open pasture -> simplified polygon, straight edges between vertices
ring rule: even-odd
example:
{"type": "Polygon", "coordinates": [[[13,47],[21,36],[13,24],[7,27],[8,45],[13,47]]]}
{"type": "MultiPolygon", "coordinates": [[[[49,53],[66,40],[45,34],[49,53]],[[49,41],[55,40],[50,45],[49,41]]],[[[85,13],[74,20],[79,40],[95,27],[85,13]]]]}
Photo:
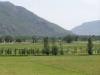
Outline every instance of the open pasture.
{"type": "Polygon", "coordinates": [[[100,75],[100,56],[96,56],[95,55],[91,56],[38,56],[24,57],[26,56],[20,57],[16,56],[14,57],[10,56],[12,57],[0,57],[0,75],[100,75]]]}

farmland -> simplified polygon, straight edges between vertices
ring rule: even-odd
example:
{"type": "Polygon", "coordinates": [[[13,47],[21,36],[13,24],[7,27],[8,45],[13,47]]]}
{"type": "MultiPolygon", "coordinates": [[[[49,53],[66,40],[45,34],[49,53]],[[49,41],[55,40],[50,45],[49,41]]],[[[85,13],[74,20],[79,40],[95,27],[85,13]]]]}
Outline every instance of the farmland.
{"type": "Polygon", "coordinates": [[[100,75],[100,56],[96,56],[95,55],[91,56],[32,56],[24,57],[26,56],[20,57],[18,56],[12,57],[13,56],[9,57],[0,57],[0,75],[100,75]]]}
{"type": "MultiPolygon", "coordinates": [[[[4,55],[1,55],[0,58],[0,75],[100,75],[100,60],[99,51],[97,55],[96,52],[100,50],[100,42],[98,41],[94,41],[93,44],[94,44],[93,51],[94,55],[91,55],[93,56],[87,54],[87,42],[77,41],[79,42],[75,42],[68,44],[63,42],[62,44],[64,52],[64,55],[59,55],[59,54],[55,56],[50,56],[52,55],[46,56],[41,56],[27,55],[29,56],[21,55],[15,55],[11,54],[14,56],[9,55],[5,55],[5,52],[3,53],[4,55]],[[73,52],[76,50],[77,47],[77,53],[73,52]]],[[[35,49],[33,50],[39,49],[39,51],[41,51],[43,47],[43,44],[41,42],[35,43],[34,44],[30,42],[23,42],[21,43],[1,43],[0,46],[0,50],[4,50],[4,52],[7,49],[11,49],[13,51],[15,49],[35,49]]],[[[60,51],[60,47],[59,42],[56,42],[57,45],[60,51]]],[[[50,47],[52,46],[50,42],[50,47]]]]}
{"type": "MultiPolygon", "coordinates": [[[[36,53],[41,55],[41,52],[44,46],[43,47],[43,42],[34,43],[28,42],[25,42],[21,43],[1,43],[0,46],[0,50],[2,54],[0,55],[5,55],[5,49],[6,50],[12,50],[12,52],[13,54],[15,49],[16,50],[18,54],[18,49],[19,51],[24,50],[29,50],[27,51],[32,50],[37,51],[38,49],[38,53],[36,53]],[[4,52],[2,53],[2,52],[3,50],[4,52]]],[[[64,43],[63,41],[62,46],[63,50],[65,55],[72,54],[70,55],[74,54],[78,54],[76,55],[81,54],[87,54],[87,42],[77,41],[79,42],[68,43],[64,43]]],[[[100,42],[98,41],[93,42],[94,46],[93,47],[93,53],[96,54],[100,54],[100,42]]],[[[58,48],[59,52],[60,50],[60,46],[59,42],[56,42],[56,44],[58,48]]],[[[52,48],[52,44],[50,43],[49,42],[50,50],[52,48]]]]}

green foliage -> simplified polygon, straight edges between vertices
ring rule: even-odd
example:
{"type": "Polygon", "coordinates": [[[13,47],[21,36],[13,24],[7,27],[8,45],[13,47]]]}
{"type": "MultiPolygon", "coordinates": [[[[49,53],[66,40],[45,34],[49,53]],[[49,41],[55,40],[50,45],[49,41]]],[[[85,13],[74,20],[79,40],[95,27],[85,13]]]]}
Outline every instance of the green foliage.
{"type": "Polygon", "coordinates": [[[64,52],[62,48],[60,51],[60,55],[64,55],[64,52]]]}
{"type": "Polygon", "coordinates": [[[88,40],[88,54],[91,55],[93,54],[93,46],[92,39],[91,36],[88,40]]]}
{"type": "Polygon", "coordinates": [[[38,40],[36,36],[32,36],[32,43],[36,43],[38,40]]]}
{"type": "Polygon", "coordinates": [[[11,42],[13,41],[13,37],[8,35],[4,37],[5,42],[8,42],[6,43],[11,42]]]}
{"type": "Polygon", "coordinates": [[[58,47],[56,46],[52,46],[52,55],[58,55],[58,47]]]}
{"type": "Polygon", "coordinates": [[[44,46],[43,53],[47,55],[49,55],[50,54],[49,43],[48,37],[46,37],[42,40],[44,41],[44,46]]]}
{"type": "Polygon", "coordinates": [[[3,37],[0,37],[0,43],[3,43],[4,41],[3,37]]]}
{"type": "Polygon", "coordinates": [[[75,41],[78,41],[79,40],[79,36],[75,36],[75,41]]]}
{"type": "MultiPolygon", "coordinates": [[[[17,42],[9,43],[0,43],[0,55],[3,56],[1,55],[6,56],[6,55],[9,56],[13,56],[11,55],[18,56],[23,56],[21,55],[26,56],[31,56],[38,55],[36,56],[43,55],[47,55],[45,56],[52,55],[52,53],[53,51],[53,55],[55,53],[57,53],[57,55],[63,55],[64,52],[64,55],[70,55],[68,54],[73,55],[88,55],[88,53],[87,42],[79,41],[75,42],[68,44],[70,43],[60,42],[57,40],[56,41],[52,43],[50,39],[48,42],[48,45],[47,44],[44,44],[48,46],[43,47],[45,46],[44,45],[43,41],[40,41],[34,44],[32,42],[28,42],[16,43],[17,42]]],[[[93,54],[98,54],[99,56],[100,52],[100,41],[94,41],[92,50],[93,54]]]]}
{"type": "Polygon", "coordinates": [[[21,43],[19,42],[22,42],[22,39],[18,38],[14,41],[21,43]]]}
{"type": "Polygon", "coordinates": [[[74,39],[73,36],[69,35],[65,37],[64,38],[63,40],[68,43],[72,43],[74,39]]]}

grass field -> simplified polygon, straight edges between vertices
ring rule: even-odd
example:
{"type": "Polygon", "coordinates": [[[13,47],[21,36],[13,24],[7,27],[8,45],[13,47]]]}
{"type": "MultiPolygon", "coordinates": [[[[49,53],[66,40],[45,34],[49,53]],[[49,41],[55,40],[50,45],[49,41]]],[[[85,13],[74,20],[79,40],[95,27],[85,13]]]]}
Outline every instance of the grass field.
{"type": "Polygon", "coordinates": [[[6,57],[0,57],[0,75],[100,75],[100,56],[39,56],[23,57],[8,57],[4,56],[6,57]]]}
{"type": "MultiPolygon", "coordinates": [[[[70,55],[66,54],[62,56],[57,55],[59,56],[0,56],[0,75],[100,75],[100,56],[98,55],[94,55],[90,56],[86,55],[81,56],[79,55],[72,55],[72,54],[70,55]]],[[[4,44],[5,43],[1,44],[0,45],[0,49],[7,48],[13,49],[18,48],[39,48],[41,50],[43,47],[44,46],[40,43],[33,44],[28,42],[29,43],[14,43],[6,44],[8,43],[4,44]]],[[[75,43],[67,44],[68,43],[63,43],[63,48],[66,52],[66,49],[70,48],[70,50],[73,50],[75,46],[76,47],[81,51],[82,49],[83,51],[86,50],[87,44],[87,42],[73,42],[75,43]]],[[[98,41],[99,42],[94,42],[94,50],[100,50],[100,42],[98,41]]],[[[59,45],[57,42],[58,46],[59,48],[59,45]]]]}

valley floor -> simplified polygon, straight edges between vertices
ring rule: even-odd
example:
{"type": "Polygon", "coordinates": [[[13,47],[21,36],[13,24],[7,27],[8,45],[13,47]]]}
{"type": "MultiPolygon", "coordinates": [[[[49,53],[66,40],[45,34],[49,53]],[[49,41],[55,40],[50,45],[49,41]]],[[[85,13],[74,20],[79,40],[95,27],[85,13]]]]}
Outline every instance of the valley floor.
{"type": "Polygon", "coordinates": [[[96,56],[94,55],[92,56],[21,56],[23,57],[17,56],[12,56],[14,57],[10,56],[9,57],[7,56],[1,56],[0,59],[0,75],[100,75],[100,56],[96,56]]]}

